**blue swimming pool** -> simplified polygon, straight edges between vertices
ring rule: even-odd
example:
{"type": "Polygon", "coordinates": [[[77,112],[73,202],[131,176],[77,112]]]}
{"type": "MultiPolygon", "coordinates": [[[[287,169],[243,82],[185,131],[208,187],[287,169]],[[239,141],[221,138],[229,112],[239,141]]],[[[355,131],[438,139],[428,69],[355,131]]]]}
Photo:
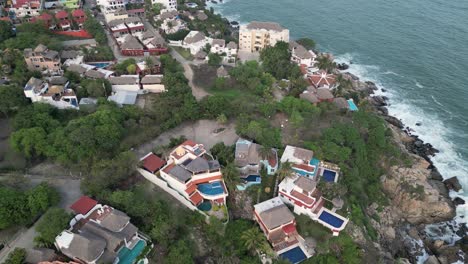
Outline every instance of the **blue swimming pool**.
{"type": "Polygon", "coordinates": [[[108,67],[108,66],[112,64],[109,62],[99,62],[97,63],[86,63],[93,66],[94,66],[98,68],[102,68],[100,69],[108,67]]]}
{"type": "Polygon", "coordinates": [[[258,175],[250,175],[248,176],[244,179],[248,182],[261,182],[261,177],[258,175]]]}
{"type": "Polygon", "coordinates": [[[322,175],[324,180],[328,182],[335,182],[336,176],[336,172],[334,171],[329,170],[325,169],[324,170],[323,175],[322,175]]]}
{"type": "Polygon", "coordinates": [[[344,222],[345,221],[341,219],[330,213],[326,211],[322,211],[322,212],[319,217],[320,220],[327,223],[332,226],[336,228],[340,228],[343,224],[344,222]]]}
{"type": "Polygon", "coordinates": [[[307,257],[300,247],[296,247],[281,254],[280,253],[280,257],[289,261],[294,264],[299,263],[304,260],[308,258],[307,257]]]}
{"type": "Polygon", "coordinates": [[[358,108],[352,99],[348,99],[350,100],[347,100],[349,107],[350,110],[353,111],[358,111],[358,108]]]}
{"type": "Polygon", "coordinates": [[[212,207],[211,203],[208,201],[204,201],[206,202],[201,203],[197,208],[202,211],[210,211],[212,207]]]}
{"type": "Polygon", "coordinates": [[[126,248],[128,247],[123,247],[118,253],[118,257],[119,259],[118,264],[132,264],[135,260],[141,253],[145,247],[146,246],[146,242],[140,239],[132,249],[126,248]]]}
{"type": "Polygon", "coordinates": [[[220,181],[217,182],[207,183],[198,185],[197,189],[202,193],[206,195],[219,195],[224,193],[224,189],[220,181]]]}

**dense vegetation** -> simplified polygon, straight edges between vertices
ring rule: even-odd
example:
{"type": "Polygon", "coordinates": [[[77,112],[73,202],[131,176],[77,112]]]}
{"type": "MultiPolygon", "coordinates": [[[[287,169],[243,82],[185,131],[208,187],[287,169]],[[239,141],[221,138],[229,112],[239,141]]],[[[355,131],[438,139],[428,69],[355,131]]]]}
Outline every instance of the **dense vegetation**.
{"type": "Polygon", "coordinates": [[[29,224],[38,216],[46,211],[51,206],[55,205],[59,202],[60,197],[57,191],[49,186],[45,183],[41,183],[41,184],[31,189],[25,191],[10,187],[0,186],[0,230],[7,228],[13,225],[24,225],[29,224]]]}
{"type": "Polygon", "coordinates": [[[42,217],[38,222],[35,229],[39,234],[34,239],[35,244],[40,247],[53,247],[55,240],[56,236],[60,234],[64,230],[68,228],[70,219],[73,217],[63,209],[59,208],[50,208],[42,217]]]}

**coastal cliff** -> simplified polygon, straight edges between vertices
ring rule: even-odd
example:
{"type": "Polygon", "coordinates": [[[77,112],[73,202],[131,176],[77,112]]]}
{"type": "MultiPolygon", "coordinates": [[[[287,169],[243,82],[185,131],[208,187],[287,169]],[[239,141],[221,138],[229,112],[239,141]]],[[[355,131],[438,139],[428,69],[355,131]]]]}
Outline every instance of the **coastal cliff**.
{"type": "MultiPolygon", "coordinates": [[[[455,206],[449,195],[448,187],[458,184],[455,177],[454,184],[445,182],[431,162],[431,157],[438,152],[430,144],[422,142],[417,136],[411,135],[411,129],[395,117],[388,115],[387,104],[388,99],[384,96],[371,96],[378,89],[373,82],[360,82],[359,78],[349,73],[344,73],[345,78],[352,81],[350,92],[359,93],[375,111],[379,115],[387,122],[387,126],[392,132],[395,144],[400,148],[401,152],[408,156],[408,164],[391,165],[383,164],[387,169],[385,174],[381,176],[382,187],[389,200],[389,204],[380,208],[375,202],[367,208],[367,214],[374,217],[371,221],[372,225],[379,233],[377,242],[371,243],[364,238],[365,231],[354,225],[350,226],[348,230],[353,239],[365,249],[366,254],[378,254],[383,263],[418,263],[422,262],[438,264],[453,263],[459,261],[463,262],[466,257],[466,246],[462,243],[448,244],[441,240],[435,240],[428,237],[426,233],[426,227],[433,224],[452,220],[455,216],[455,206]]],[[[465,236],[461,241],[466,240],[466,227],[462,226],[459,232],[461,237],[465,236]]]]}

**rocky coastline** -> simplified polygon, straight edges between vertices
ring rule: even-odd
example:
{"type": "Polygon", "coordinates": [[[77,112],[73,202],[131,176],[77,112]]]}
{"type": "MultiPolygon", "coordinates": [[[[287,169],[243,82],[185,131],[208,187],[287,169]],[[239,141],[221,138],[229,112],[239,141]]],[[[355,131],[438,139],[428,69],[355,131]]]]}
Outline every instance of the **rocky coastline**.
{"type": "MultiPolygon", "coordinates": [[[[393,133],[395,141],[402,151],[408,154],[413,162],[412,167],[392,166],[386,175],[381,176],[383,188],[390,200],[390,204],[384,207],[380,212],[376,211],[377,205],[371,205],[368,209],[368,215],[378,214],[379,222],[372,220],[372,224],[379,233],[379,244],[373,244],[380,253],[382,259],[387,263],[395,263],[398,258],[401,263],[418,263],[442,264],[468,261],[468,229],[466,225],[458,225],[453,220],[455,216],[455,207],[466,202],[460,198],[452,199],[449,194],[450,190],[458,191],[462,188],[456,177],[444,180],[430,158],[439,152],[429,143],[425,143],[416,135],[412,135],[413,130],[397,118],[390,115],[388,111],[389,100],[386,96],[374,95],[379,88],[372,82],[368,81],[363,82],[353,74],[340,72],[348,79],[352,81],[352,90],[363,95],[364,100],[367,100],[377,114],[383,118],[393,133]],[[436,238],[450,233],[457,235],[460,239],[453,243],[436,238]],[[433,235],[428,233],[428,228],[433,235]]],[[[350,233],[358,243],[365,243],[358,231],[350,233]]],[[[340,63],[339,70],[345,71],[348,67],[340,63]]]]}

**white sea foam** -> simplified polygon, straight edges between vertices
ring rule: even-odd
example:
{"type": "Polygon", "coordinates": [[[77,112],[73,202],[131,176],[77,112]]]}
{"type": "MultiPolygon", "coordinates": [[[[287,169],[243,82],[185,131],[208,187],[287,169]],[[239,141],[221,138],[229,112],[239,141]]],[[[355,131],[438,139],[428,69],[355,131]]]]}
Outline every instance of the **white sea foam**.
{"type": "Polygon", "coordinates": [[[424,86],[418,82],[416,81],[415,83],[416,87],[421,88],[421,89],[425,87],[424,86]]]}
{"type": "MultiPolygon", "coordinates": [[[[409,126],[415,131],[413,134],[418,135],[420,139],[431,144],[440,151],[432,159],[433,163],[438,169],[444,179],[450,178],[456,176],[464,189],[457,193],[452,191],[449,195],[454,198],[459,197],[468,202],[468,162],[457,151],[457,147],[452,143],[450,139],[453,132],[446,125],[437,115],[437,111],[430,111],[424,110],[414,105],[414,102],[410,101],[387,85],[385,94],[380,90],[375,93],[378,95],[384,95],[388,97],[390,101],[390,105],[388,106],[389,114],[402,120],[405,125],[409,126]],[[414,126],[419,122],[422,126],[414,126]]],[[[374,82],[380,88],[384,87],[379,78],[379,67],[374,66],[357,64],[355,62],[349,66],[348,71],[364,80],[369,80],[374,82]]],[[[468,204],[457,206],[457,214],[455,221],[459,223],[468,223],[468,204]]],[[[336,61],[340,63],[348,63],[354,60],[353,54],[349,53],[336,57],[336,61]]],[[[434,102],[439,106],[437,108],[445,108],[440,102],[433,98],[434,102]]],[[[422,86],[421,84],[416,83],[416,86],[422,86]]]]}

